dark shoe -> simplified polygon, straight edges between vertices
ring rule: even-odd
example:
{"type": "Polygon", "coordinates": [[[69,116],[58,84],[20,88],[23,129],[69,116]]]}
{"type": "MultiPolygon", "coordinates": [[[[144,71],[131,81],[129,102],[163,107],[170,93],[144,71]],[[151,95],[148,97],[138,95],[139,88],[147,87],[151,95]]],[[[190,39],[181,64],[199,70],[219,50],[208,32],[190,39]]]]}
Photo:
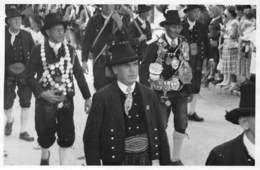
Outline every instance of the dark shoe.
{"type": "Polygon", "coordinates": [[[12,125],[13,127],[14,119],[13,121],[9,123],[9,122],[6,123],[5,128],[5,136],[7,136],[11,135],[12,131],[12,125]]]}
{"type": "Polygon", "coordinates": [[[32,137],[27,133],[29,132],[24,132],[20,133],[19,139],[20,138],[21,140],[30,141],[28,142],[34,141],[34,137],[32,137]]]}
{"type": "Polygon", "coordinates": [[[49,154],[48,159],[44,160],[45,159],[41,159],[40,165],[46,166],[49,165],[50,153],[50,151],[48,151],[49,154]]]}
{"type": "Polygon", "coordinates": [[[189,120],[201,122],[204,121],[204,118],[198,116],[196,112],[195,112],[192,114],[188,115],[188,118],[189,120]]]}
{"type": "Polygon", "coordinates": [[[184,165],[181,160],[176,160],[178,161],[171,162],[171,165],[179,166],[183,166],[184,165]]]}

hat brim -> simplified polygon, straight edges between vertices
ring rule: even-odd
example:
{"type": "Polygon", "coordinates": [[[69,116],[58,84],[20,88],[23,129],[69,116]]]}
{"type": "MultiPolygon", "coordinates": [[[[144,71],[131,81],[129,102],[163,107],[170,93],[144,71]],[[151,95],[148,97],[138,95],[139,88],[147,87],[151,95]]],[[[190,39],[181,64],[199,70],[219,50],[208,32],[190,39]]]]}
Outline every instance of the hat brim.
{"type": "Polygon", "coordinates": [[[239,120],[240,117],[244,117],[255,116],[255,108],[238,108],[234,109],[228,112],[226,112],[225,119],[230,122],[234,124],[239,124],[238,120],[239,120]]]}
{"type": "Polygon", "coordinates": [[[8,19],[16,17],[22,17],[22,21],[24,19],[25,15],[21,14],[18,14],[16,15],[5,17],[5,21],[8,25],[8,21],[7,23],[8,19]]]}
{"type": "Polygon", "coordinates": [[[161,22],[158,24],[162,27],[166,26],[167,25],[182,25],[182,22],[170,22],[166,20],[161,22]]]}
{"type": "Polygon", "coordinates": [[[135,56],[120,59],[118,59],[115,61],[112,60],[112,61],[108,63],[109,66],[118,65],[119,65],[131,62],[137,60],[139,60],[141,58],[137,55],[133,55],[135,56]]]}
{"type": "Polygon", "coordinates": [[[195,6],[197,7],[192,7],[184,9],[183,12],[186,13],[189,11],[196,9],[201,9],[201,7],[199,6],[195,6]]]}
{"type": "Polygon", "coordinates": [[[147,12],[151,10],[153,8],[151,7],[147,7],[147,8],[140,10],[135,11],[138,13],[138,14],[147,12]]]}
{"type": "Polygon", "coordinates": [[[65,30],[66,29],[69,23],[68,21],[58,21],[58,22],[47,24],[49,25],[44,25],[41,30],[41,31],[44,36],[47,36],[45,31],[48,29],[49,29],[54,26],[59,25],[60,25],[60,24],[64,26],[65,30]]]}

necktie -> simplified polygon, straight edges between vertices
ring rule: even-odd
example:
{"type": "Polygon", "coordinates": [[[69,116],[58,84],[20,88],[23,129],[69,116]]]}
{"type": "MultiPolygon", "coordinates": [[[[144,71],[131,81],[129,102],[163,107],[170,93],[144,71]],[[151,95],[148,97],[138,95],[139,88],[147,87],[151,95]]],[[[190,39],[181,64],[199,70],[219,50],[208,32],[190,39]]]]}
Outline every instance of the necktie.
{"type": "Polygon", "coordinates": [[[126,89],[127,95],[126,93],[126,98],[124,104],[125,113],[128,115],[130,110],[132,106],[133,100],[133,98],[131,90],[132,90],[130,86],[126,89]]]}

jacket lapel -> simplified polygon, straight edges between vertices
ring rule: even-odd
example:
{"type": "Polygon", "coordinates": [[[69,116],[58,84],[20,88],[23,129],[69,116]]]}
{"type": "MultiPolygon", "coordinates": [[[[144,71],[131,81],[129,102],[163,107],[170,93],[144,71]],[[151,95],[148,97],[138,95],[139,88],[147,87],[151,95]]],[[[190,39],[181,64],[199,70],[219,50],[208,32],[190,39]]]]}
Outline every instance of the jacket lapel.
{"type": "Polygon", "coordinates": [[[151,113],[151,108],[148,98],[149,100],[149,97],[142,86],[138,83],[135,84],[138,86],[142,99],[143,106],[146,118],[147,123],[148,125],[152,125],[153,123],[152,124],[151,113]]]}
{"type": "Polygon", "coordinates": [[[112,86],[112,88],[110,92],[111,96],[109,104],[110,103],[113,105],[109,106],[113,108],[112,111],[113,112],[112,115],[119,120],[116,121],[116,122],[121,125],[119,126],[122,127],[124,131],[125,129],[124,117],[123,113],[124,115],[124,110],[121,103],[120,89],[119,88],[116,81],[114,81],[111,86],[112,86]]]}

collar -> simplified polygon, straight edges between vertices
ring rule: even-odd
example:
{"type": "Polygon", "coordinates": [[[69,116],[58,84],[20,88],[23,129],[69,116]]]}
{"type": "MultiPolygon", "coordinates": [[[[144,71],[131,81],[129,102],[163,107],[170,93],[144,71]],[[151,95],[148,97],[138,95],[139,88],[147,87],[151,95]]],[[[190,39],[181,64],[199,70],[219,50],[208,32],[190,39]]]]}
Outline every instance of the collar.
{"type": "Polygon", "coordinates": [[[62,44],[60,41],[60,43],[56,43],[49,41],[48,41],[51,48],[54,50],[56,56],[58,53],[59,48],[63,45],[62,44]]]}
{"type": "Polygon", "coordinates": [[[243,137],[243,142],[249,155],[254,159],[255,159],[255,146],[248,138],[244,132],[243,137]]]}
{"type": "Polygon", "coordinates": [[[166,32],[165,35],[166,40],[171,47],[172,42],[173,40],[175,44],[178,45],[178,38],[173,39],[168,36],[166,32]]]}
{"type": "MultiPolygon", "coordinates": [[[[128,87],[128,86],[118,80],[117,81],[118,87],[119,87],[121,91],[125,94],[127,94],[127,91],[126,91],[128,87]]],[[[131,93],[134,91],[136,84],[135,82],[132,86],[131,84],[131,93]]]]}
{"type": "Polygon", "coordinates": [[[10,27],[8,30],[12,37],[13,36],[17,36],[20,32],[20,30],[16,33],[12,32],[10,29],[10,27]]]}
{"type": "Polygon", "coordinates": [[[60,48],[62,44],[61,42],[57,43],[56,43],[49,41],[48,41],[51,48],[60,48]]]}
{"type": "Polygon", "coordinates": [[[189,30],[192,30],[196,23],[196,21],[190,21],[187,17],[187,21],[189,25],[189,30]]]}

